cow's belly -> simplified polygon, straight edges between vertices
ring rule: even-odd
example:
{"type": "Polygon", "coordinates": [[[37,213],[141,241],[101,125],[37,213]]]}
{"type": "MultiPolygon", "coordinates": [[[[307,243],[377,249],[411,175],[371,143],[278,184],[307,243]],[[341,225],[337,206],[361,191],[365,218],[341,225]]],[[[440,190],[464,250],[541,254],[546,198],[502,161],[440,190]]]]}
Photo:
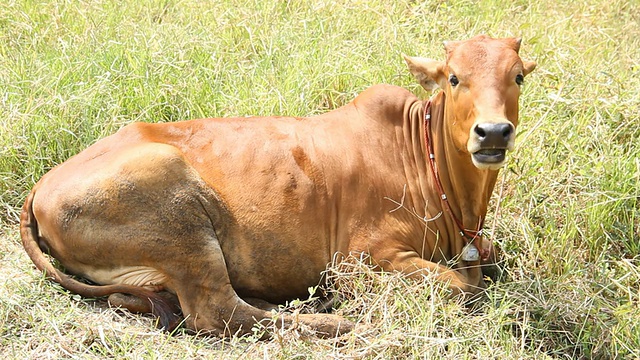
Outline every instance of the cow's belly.
{"type": "MultiPolygon", "coordinates": [[[[308,288],[319,285],[322,280],[323,273],[332,259],[333,253],[346,250],[346,243],[343,249],[331,231],[331,215],[324,212],[325,207],[317,206],[318,201],[308,201],[309,205],[293,207],[290,203],[277,201],[282,197],[276,197],[255,202],[255,207],[238,205],[230,201],[234,221],[220,225],[228,227],[218,233],[219,240],[232,286],[241,297],[259,298],[274,303],[279,303],[296,298],[307,298],[309,294],[308,288]]],[[[299,191],[313,194],[309,189],[299,186],[299,191]]],[[[301,193],[296,199],[305,198],[301,193]]]]}
{"type": "Polygon", "coordinates": [[[297,298],[305,299],[310,296],[308,288],[320,285],[323,280],[323,273],[331,260],[331,252],[326,244],[326,240],[300,234],[296,237],[290,237],[285,232],[278,237],[262,234],[253,234],[251,240],[234,238],[236,244],[223,247],[223,251],[232,286],[241,297],[259,298],[274,303],[280,303],[297,298]]]}
{"type": "MultiPolygon", "coordinates": [[[[193,165],[224,202],[215,212],[223,215],[213,223],[224,257],[232,286],[241,297],[259,298],[274,303],[279,303],[296,298],[308,298],[310,288],[320,284],[325,271],[335,252],[346,252],[348,248],[346,236],[337,239],[338,220],[337,215],[338,208],[328,188],[323,174],[310,163],[298,165],[293,155],[280,156],[263,156],[262,161],[247,156],[247,161],[237,158],[220,160],[217,164],[221,173],[225,174],[223,180],[209,175],[211,167],[202,170],[197,163],[193,165]]],[[[273,154],[281,154],[274,150],[273,154]]]]}

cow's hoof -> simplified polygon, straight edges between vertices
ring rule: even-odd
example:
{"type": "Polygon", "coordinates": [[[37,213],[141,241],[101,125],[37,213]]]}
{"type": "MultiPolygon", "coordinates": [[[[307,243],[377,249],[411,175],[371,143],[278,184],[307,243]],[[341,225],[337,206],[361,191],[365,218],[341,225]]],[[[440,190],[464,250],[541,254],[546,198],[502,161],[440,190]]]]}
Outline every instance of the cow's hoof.
{"type": "Polygon", "coordinates": [[[337,315],[327,314],[304,314],[302,315],[298,315],[298,321],[308,326],[315,331],[316,336],[323,338],[331,338],[340,336],[349,333],[355,328],[355,324],[349,320],[337,315]]]}
{"type": "Polygon", "coordinates": [[[492,265],[483,265],[482,270],[483,275],[489,278],[494,283],[496,283],[503,280],[504,276],[504,270],[499,265],[495,264],[490,264],[492,265]]]}

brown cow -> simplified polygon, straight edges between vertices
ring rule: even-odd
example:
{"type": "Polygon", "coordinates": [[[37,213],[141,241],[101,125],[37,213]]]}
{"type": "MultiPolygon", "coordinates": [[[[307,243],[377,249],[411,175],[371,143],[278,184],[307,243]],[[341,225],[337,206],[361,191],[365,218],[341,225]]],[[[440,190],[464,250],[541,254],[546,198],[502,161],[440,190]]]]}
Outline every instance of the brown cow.
{"type": "MultiPolygon", "coordinates": [[[[318,284],[327,264],[345,254],[367,254],[382,270],[396,270],[418,278],[429,273],[450,284],[452,291],[473,294],[485,288],[479,262],[488,255],[480,231],[499,168],[504,164],[506,150],[512,150],[518,118],[518,100],[523,78],[536,67],[534,62],[523,62],[518,55],[520,40],[479,36],[466,41],[445,43],[447,62],[405,57],[410,70],[426,89],[444,89],[425,103],[404,89],[388,85],[372,86],[344,107],[310,119],[288,117],[208,119],[159,124],[135,123],[100,141],[50,171],[34,186],[25,203],[21,218],[21,234],[26,251],[39,269],[69,290],[90,297],[123,293],[147,300],[165,328],[175,327],[174,306],[160,290],[176,295],[189,329],[221,334],[248,333],[256,322],[276,320],[271,312],[249,304],[277,303],[307,295],[308,288],[318,284]],[[85,285],[54,268],[43,252],[49,252],[66,270],[100,285],[85,285]]],[[[306,314],[294,319],[330,336],[351,330],[352,323],[336,315],[306,314]]],[[[292,315],[277,315],[278,324],[292,324],[292,315]]]]}

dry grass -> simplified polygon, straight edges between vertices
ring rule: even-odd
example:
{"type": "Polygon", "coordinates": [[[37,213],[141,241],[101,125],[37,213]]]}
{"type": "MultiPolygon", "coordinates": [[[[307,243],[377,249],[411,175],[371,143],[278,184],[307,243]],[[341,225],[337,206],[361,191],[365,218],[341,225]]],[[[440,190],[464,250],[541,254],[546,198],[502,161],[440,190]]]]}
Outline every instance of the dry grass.
{"type": "Polygon", "coordinates": [[[9,0],[0,5],[0,254],[0,353],[11,359],[96,358],[173,359],[186,358],[377,359],[406,358],[525,359],[640,358],[640,91],[640,7],[637,1],[451,1],[250,1],[228,0],[214,2],[159,0],[123,2],[65,0],[45,1],[9,0]],[[299,327],[284,330],[268,342],[247,338],[220,339],[156,332],[153,319],[107,308],[103,300],[81,299],[42,279],[20,247],[17,226],[18,212],[27,191],[47,170],[123,125],[135,121],[171,121],[210,116],[287,114],[301,116],[323,112],[348,102],[363,89],[378,82],[403,86],[425,97],[403,66],[400,53],[442,58],[441,40],[468,38],[479,33],[524,37],[522,56],[538,61],[539,67],[525,82],[516,152],[502,173],[492,206],[490,237],[502,248],[507,278],[488,289],[486,302],[471,311],[448,297],[432,279],[413,283],[393,274],[376,274],[361,263],[333,270],[338,283],[339,313],[357,322],[356,331],[336,340],[318,340],[299,327]]]}

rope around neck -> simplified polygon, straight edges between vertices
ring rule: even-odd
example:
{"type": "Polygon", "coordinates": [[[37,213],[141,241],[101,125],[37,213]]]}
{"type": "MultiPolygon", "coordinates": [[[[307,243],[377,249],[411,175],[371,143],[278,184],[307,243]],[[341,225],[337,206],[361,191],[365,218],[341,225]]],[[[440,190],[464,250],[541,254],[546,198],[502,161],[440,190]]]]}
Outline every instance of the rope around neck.
{"type": "MultiPolygon", "coordinates": [[[[436,186],[440,194],[440,198],[445,210],[450,216],[458,228],[460,236],[467,242],[467,246],[473,244],[483,260],[487,260],[490,254],[490,250],[482,248],[482,239],[484,218],[479,217],[476,230],[465,229],[461,220],[456,217],[452,210],[447,197],[445,193],[438,173],[433,149],[433,145],[430,139],[431,107],[432,100],[429,100],[426,104],[424,114],[425,140],[425,144],[428,151],[428,162],[435,181],[436,186]]],[[[478,258],[466,260],[463,255],[463,260],[468,261],[476,261],[478,258]]]]}

